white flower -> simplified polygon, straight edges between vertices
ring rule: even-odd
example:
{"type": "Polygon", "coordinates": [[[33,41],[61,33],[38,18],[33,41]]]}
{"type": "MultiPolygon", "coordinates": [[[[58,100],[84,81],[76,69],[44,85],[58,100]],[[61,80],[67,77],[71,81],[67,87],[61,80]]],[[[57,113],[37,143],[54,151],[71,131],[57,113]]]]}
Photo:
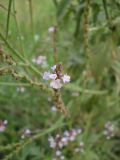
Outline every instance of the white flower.
{"type": "Polygon", "coordinates": [[[74,151],[76,152],[80,152],[80,148],[77,147],[77,149],[76,147],[74,151]]]}
{"type": "Polygon", "coordinates": [[[57,75],[55,74],[51,74],[50,73],[49,78],[55,80],[57,77],[57,75]]]}
{"type": "Polygon", "coordinates": [[[70,142],[71,141],[74,141],[75,140],[75,136],[73,135],[69,137],[70,142]]]}
{"type": "Polygon", "coordinates": [[[24,93],[25,92],[25,88],[23,87],[17,87],[17,92],[19,92],[24,93]]]}
{"type": "Polygon", "coordinates": [[[68,137],[70,135],[69,131],[65,130],[67,131],[64,131],[64,135],[68,137]]]}
{"type": "Polygon", "coordinates": [[[60,156],[61,155],[61,151],[59,150],[56,151],[56,156],[60,156]]]}
{"type": "Polygon", "coordinates": [[[25,129],[24,134],[28,135],[32,134],[31,133],[30,129],[25,129]]]}
{"type": "Polygon", "coordinates": [[[48,28],[48,32],[51,33],[55,32],[55,28],[56,27],[52,26],[48,28]]]}
{"type": "Polygon", "coordinates": [[[61,156],[60,159],[63,160],[66,158],[63,156],[61,156]]]}
{"type": "Polygon", "coordinates": [[[55,80],[51,81],[50,86],[51,87],[55,89],[60,89],[62,86],[60,79],[55,80]]]}
{"type": "Polygon", "coordinates": [[[44,80],[49,80],[50,79],[49,75],[50,77],[50,72],[44,72],[43,77],[44,80]]]}
{"type": "Polygon", "coordinates": [[[67,137],[63,137],[61,140],[65,147],[68,143],[69,139],[67,137]]]}
{"type": "Polygon", "coordinates": [[[63,75],[62,79],[64,83],[66,83],[70,82],[70,75],[69,77],[66,73],[65,75],[63,75]]]}
{"type": "Polygon", "coordinates": [[[5,119],[3,122],[4,125],[7,125],[8,123],[7,119],[6,121],[5,119]]]}
{"type": "Polygon", "coordinates": [[[84,147],[84,142],[80,142],[80,147],[84,147]]]}
{"type": "Polygon", "coordinates": [[[82,132],[82,128],[81,130],[80,128],[76,130],[77,134],[80,134],[82,132]]]}
{"type": "Polygon", "coordinates": [[[53,136],[49,137],[48,142],[49,140],[50,146],[51,148],[55,148],[56,147],[56,143],[53,137],[51,137],[53,136]]]}
{"type": "Polygon", "coordinates": [[[63,148],[64,146],[63,142],[59,141],[58,146],[60,147],[58,148],[63,148]]]}
{"type": "Polygon", "coordinates": [[[36,59],[34,57],[32,60],[33,63],[36,63],[36,59]]]}
{"type": "Polygon", "coordinates": [[[24,130],[22,136],[21,134],[21,139],[23,139],[30,136],[31,134],[31,130],[27,128],[25,129],[24,130]]]}
{"type": "Polygon", "coordinates": [[[44,56],[38,56],[36,60],[36,64],[39,64],[40,65],[45,63],[46,61],[46,57],[44,56]]]}
{"type": "Polygon", "coordinates": [[[52,106],[51,109],[52,112],[57,112],[57,108],[54,106],[52,106]]]}
{"type": "Polygon", "coordinates": [[[56,65],[55,65],[51,67],[52,71],[55,71],[56,69],[56,65]]]}

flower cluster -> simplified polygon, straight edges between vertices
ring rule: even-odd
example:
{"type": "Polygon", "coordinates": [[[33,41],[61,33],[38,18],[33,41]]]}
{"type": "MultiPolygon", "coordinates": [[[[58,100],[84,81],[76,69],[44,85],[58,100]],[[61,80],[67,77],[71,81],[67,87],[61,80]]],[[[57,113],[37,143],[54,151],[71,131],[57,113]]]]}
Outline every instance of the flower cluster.
{"type": "Polygon", "coordinates": [[[38,65],[42,65],[40,66],[45,67],[47,66],[46,56],[39,55],[38,57],[32,59],[32,62],[38,65]]]}
{"type": "Polygon", "coordinates": [[[61,66],[60,64],[56,65],[55,64],[52,68],[51,66],[52,73],[48,72],[44,72],[43,77],[44,80],[50,80],[50,87],[54,88],[55,89],[60,89],[62,87],[63,83],[67,83],[70,82],[70,76],[66,74],[63,75],[62,73],[61,66]]]}
{"type": "Polygon", "coordinates": [[[22,87],[17,87],[17,92],[24,93],[26,89],[25,88],[21,86],[22,87]]]}
{"type": "Polygon", "coordinates": [[[50,144],[50,147],[54,149],[55,151],[55,156],[54,160],[61,159],[59,160],[64,160],[65,157],[62,155],[62,151],[61,149],[66,146],[69,145],[69,142],[72,142],[76,140],[76,137],[83,131],[80,129],[73,129],[69,131],[67,130],[65,131],[62,136],[58,134],[54,137],[50,136],[48,140],[50,144]]]}
{"type": "Polygon", "coordinates": [[[31,130],[28,128],[24,129],[24,130],[21,136],[21,139],[25,139],[25,138],[30,136],[31,134],[31,130]]]}
{"type": "Polygon", "coordinates": [[[6,126],[8,123],[8,121],[6,120],[2,121],[1,119],[0,121],[0,132],[4,132],[6,128],[6,126]]]}
{"type": "Polygon", "coordinates": [[[75,148],[75,152],[78,153],[83,153],[84,151],[84,142],[81,141],[78,147],[75,148]]]}
{"type": "Polygon", "coordinates": [[[106,139],[112,139],[110,138],[114,137],[115,133],[115,129],[113,124],[109,121],[104,125],[105,131],[104,129],[104,134],[106,137],[106,139]]]}

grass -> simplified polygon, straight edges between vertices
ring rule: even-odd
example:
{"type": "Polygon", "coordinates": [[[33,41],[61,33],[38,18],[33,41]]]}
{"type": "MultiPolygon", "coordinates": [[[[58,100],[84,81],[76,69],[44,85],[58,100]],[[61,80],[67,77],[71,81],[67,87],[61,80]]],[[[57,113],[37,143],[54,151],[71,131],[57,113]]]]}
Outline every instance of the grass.
{"type": "MultiPolygon", "coordinates": [[[[120,112],[119,105],[120,107],[119,92],[119,74],[112,74],[111,66],[113,61],[106,56],[110,64],[104,60],[106,51],[111,42],[109,44],[105,43],[105,50],[102,43],[100,47],[94,46],[93,51],[102,54],[101,62],[97,56],[91,58],[91,66],[92,64],[94,74],[90,76],[85,67],[88,62],[84,57],[82,47],[80,42],[80,47],[74,44],[74,41],[72,33],[74,24],[72,24],[66,28],[66,26],[60,26],[58,33],[58,40],[57,44],[59,61],[63,63],[64,72],[70,74],[71,78],[71,83],[62,88],[61,91],[62,97],[70,112],[68,118],[59,112],[51,112],[51,108],[54,104],[51,98],[51,94],[35,86],[30,85],[23,79],[22,81],[16,80],[15,81],[11,75],[0,76],[0,105],[1,109],[0,114],[0,119],[3,120],[8,119],[8,125],[4,133],[0,133],[0,159],[7,160],[7,159],[16,160],[51,160],[54,156],[54,152],[50,147],[48,141],[49,134],[50,135],[62,134],[65,130],[70,130],[74,128],[82,128],[83,132],[77,138],[75,142],[72,142],[62,150],[65,156],[65,160],[113,160],[119,160],[119,132],[120,112]],[[105,123],[109,121],[115,125],[115,136],[108,141],[103,134],[105,123]],[[30,128],[33,133],[33,135],[21,141],[21,135],[24,128],[30,128]],[[75,153],[74,148],[78,145],[81,140],[85,143],[84,154],[75,153]],[[25,86],[25,93],[17,92],[19,86],[25,86]],[[117,83],[114,79],[117,75],[117,83]],[[102,62],[102,67],[100,66],[102,62]]],[[[21,73],[27,74],[32,80],[36,79],[40,82],[45,83],[39,73],[39,71],[42,75],[45,70],[39,66],[33,64],[32,59],[38,55],[45,55],[47,58],[48,68],[54,65],[52,44],[50,34],[47,32],[49,27],[57,24],[56,17],[56,9],[52,1],[46,0],[38,0],[32,1],[33,7],[33,26],[31,26],[29,6],[29,1],[20,0],[22,1],[15,0],[15,7],[12,6],[11,13],[9,21],[8,36],[7,40],[13,49],[17,50],[20,55],[21,59],[15,55],[13,51],[8,48],[1,38],[0,45],[8,55],[10,53],[18,64],[14,68],[21,73]],[[21,61],[22,59],[29,62],[33,67],[37,68],[37,75],[35,70],[27,66],[21,61]],[[36,35],[39,40],[34,40],[36,35]]],[[[5,36],[6,31],[7,13],[6,9],[1,9],[0,14],[0,25],[1,33],[5,36]]],[[[7,8],[8,4],[7,0],[0,3],[7,8]]],[[[1,67],[6,66],[5,62],[1,63],[1,67]]],[[[100,35],[102,34],[100,30],[100,35]]]]}

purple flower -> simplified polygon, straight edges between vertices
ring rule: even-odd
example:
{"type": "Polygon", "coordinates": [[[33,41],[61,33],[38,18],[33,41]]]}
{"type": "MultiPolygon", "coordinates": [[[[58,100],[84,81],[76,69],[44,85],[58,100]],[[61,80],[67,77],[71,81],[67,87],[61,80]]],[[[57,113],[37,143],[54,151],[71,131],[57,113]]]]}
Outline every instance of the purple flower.
{"type": "Polygon", "coordinates": [[[6,126],[8,122],[7,120],[2,121],[1,119],[0,122],[0,132],[4,132],[6,128],[6,126]]]}
{"type": "Polygon", "coordinates": [[[50,33],[54,33],[55,32],[55,28],[56,27],[52,26],[48,28],[48,32],[50,33]]]}
{"type": "Polygon", "coordinates": [[[49,78],[55,80],[57,77],[57,75],[55,74],[51,74],[50,73],[49,78]]]}
{"type": "Polygon", "coordinates": [[[55,71],[56,69],[56,65],[55,65],[51,67],[52,71],[55,71]]]}
{"type": "Polygon", "coordinates": [[[50,80],[50,87],[54,88],[55,89],[60,89],[63,85],[63,83],[67,83],[70,82],[70,76],[66,75],[68,74],[62,75],[62,72],[59,65],[55,65],[52,67],[51,68],[53,72],[52,73],[48,72],[44,72],[43,79],[46,80],[50,80]]]}
{"type": "Polygon", "coordinates": [[[55,89],[60,89],[62,86],[61,81],[62,80],[59,79],[51,81],[50,86],[51,87],[55,89]]]}
{"type": "Polygon", "coordinates": [[[69,77],[66,73],[65,75],[63,75],[62,79],[64,83],[66,83],[70,82],[70,75],[69,77]]]}
{"type": "Polygon", "coordinates": [[[44,80],[49,80],[50,79],[49,75],[50,77],[50,72],[44,72],[43,77],[44,80]]]}

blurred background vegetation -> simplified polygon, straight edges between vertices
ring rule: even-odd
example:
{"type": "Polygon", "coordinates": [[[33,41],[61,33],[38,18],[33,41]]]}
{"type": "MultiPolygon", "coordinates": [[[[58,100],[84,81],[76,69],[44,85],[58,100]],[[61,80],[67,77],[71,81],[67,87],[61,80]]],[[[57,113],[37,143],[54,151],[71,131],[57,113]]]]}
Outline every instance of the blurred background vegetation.
{"type": "MultiPolygon", "coordinates": [[[[44,83],[41,76],[32,71],[14,54],[14,50],[16,50],[32,64],[42,74],[47,69],[33,63],[32,59],[39,55],[46,56],[48,65],[47,70],[54,65],[53,54],[53,48],[51,42],[51,36],[48,32],[48,28],[52,26],[56,26],[58,30],[57,35],[57,40],[58,60],[62,63],[65,73],[67,72],[71,77],[71,83],[65,86],[60,90],[64,101],[70,112],[70,116],[66,117],[60,113],[51,111],[52,107],[54,104],[49,93],[41,91],[38,87],[31,86],[24,80],[20,81],[15,79],[10,75],[0,75],[0,119],[9,121],[5,131],[0,134],[0,159],[23,160],[53,160],[54,154],[48,143],[48,136],[62,133],[65,129],[82,128],[83,132],[74,143],[77,144],[81,139],[85,144],[84,154],[74,153],[72,144],[65,148],[64,151],[65,160],[82,160],[118,160],[120,156],[120,77],[120,0],[114,0],[52,0],[0,0],[0,48],[7,54],[12,55],[18,66],[13,66],[18,72],[26,74],[32,78],[44,83]],[[103,133],[105,122],[111,121],[115,127],[115,136],[109,140],[107,140],[103,133]],[[34,136],[43,133],[43,134],[32,140],[32,136],[24,141],[20,147],[16,144],[21,141],[21,133],[24,128],[30,128],[34,136]],[[21,87],[24,87],[25,91],[21,92],[17,90],[21,87]],[[51,128],[47,133],[43,131],[49,128],[51,128]]],[[[1,59],[0,65],[0,69],[9,65],[1,59]]]]}

